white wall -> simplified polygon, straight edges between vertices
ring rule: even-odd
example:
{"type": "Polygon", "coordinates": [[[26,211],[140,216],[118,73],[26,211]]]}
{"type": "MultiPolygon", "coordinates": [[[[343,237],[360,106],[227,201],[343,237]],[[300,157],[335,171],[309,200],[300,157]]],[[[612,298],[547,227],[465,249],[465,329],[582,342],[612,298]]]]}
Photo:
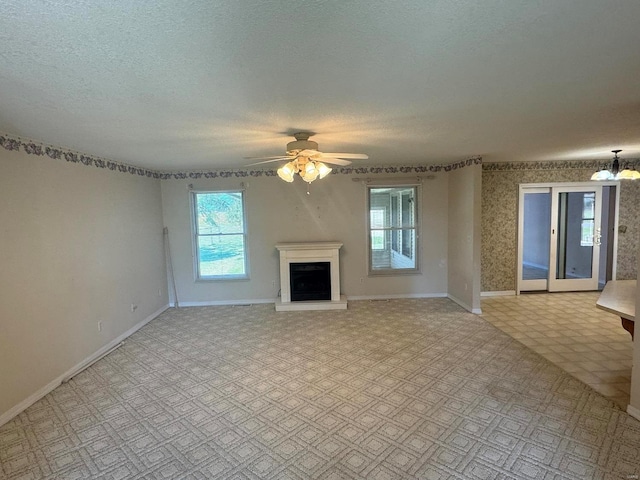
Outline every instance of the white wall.
{"type": "Polygon", "coordinates": [[[451,171],[449,175],[449,189],[448,196],[449,202],[448,225],[448,296],[465,308],[475,313],[480,313],[480,266],[481,252],[480,248],[481,222],[481,185],[482,173],[480,164],[451,171]]]}
{"type": "Polygon", "coordinates": [[[0,148],[0,320],[0,420],[66,372],[168,303],[162,241],[160,180],[96,168],[0,148]],[[133,314],[129,309],[132,302],[139,306],[133,314]],[[98,332],[97,321],[102,321],[102,331],[98,332]]]}
{"type": "Polygon", "coordinates": [[[179,303],[184,304],[253,301],[274,301],[279,289],[278,257],[275,244],[281,242],[304,241],[339,241],[345,243],[340,252],[342,293],[350,297],[379,297],[419,295],[444,295],[447,291],[447,210],[448,186],[447,173],[441,172],[433,179],[424,181],[420,206],[421,228],[420,274],[377,277],[367,277],[366,187],[362,183],[352,181],[353,176],[345,174],[332,174],[324,179],[315,181],[310,187],[311,195],[306,195],[306,185],[298,178],[291,184],[284,182],[277,177],[257,177],[177,180],[162,180],[162,198],[164,221],[169,230],[179,303]],[[246,203],[249,244],[250,280],[238,281],[194,282],[189,201],[189,183],[197,190],[239,188],[243,180],[246,187],[246,203]]]}

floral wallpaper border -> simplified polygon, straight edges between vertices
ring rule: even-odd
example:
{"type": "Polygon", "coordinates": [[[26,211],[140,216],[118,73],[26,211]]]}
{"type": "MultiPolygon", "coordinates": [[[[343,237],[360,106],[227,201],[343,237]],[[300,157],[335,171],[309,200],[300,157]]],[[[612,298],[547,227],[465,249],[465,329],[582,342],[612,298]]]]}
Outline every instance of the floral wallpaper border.
{"type": "Polygon", "coordinates": [[[98,168],[105,168],[109,170],[123,172],[143,176],[155,178],[159,178],[158,173],[148,169],[133,166],[122,163],[104,159],[94,156],[77,153],[70,150],[55,147],[30,141],[25,141],[5,135],[0,135],[0,144],[5,150],[14,151],[19,151],[21,147],[25,153],[40,156],[47,156],[52,159],[62,159],[72,163],[80,163],[87,166],[94,166],[98,168]]]}
{"type": "MultiPolygon", "coordinates": [[[[82,154],[69,150],[11,136],[4,134],[0,134],[0,146],[9,151],[18,151],[22,149],[26,154],[41,156],[46,156],[52,159],[62,159],[72,163],[78,163],[89,166],[158,179],[184,179],[246,177],[273,177],[277,175],[274,169],[257,169],[253,170],[243,169],[188,171],[183,172],[175,171],[158,171],[130,165],[90,155],[82,154]]],[[[473,157],[466,160],[444,165],[418,165],[400,166],[344,167],[334,168],[331,174],[411,174],[447,172],[468,166],[482,164],[482,157],[473,157]]]]}
{"type": "MultiPolygon", "coordinates": [[[[485,162],[482,166],[482,171],[523,171],[546,170],[562,170],[589,169],[596,170],[606,165],[610,165],[610,162],[605,162],[594,160],[582,160],[578,161],[547,161],[525,162],[485,162]]],[[[620,158],[620,168],[628,164],[633,168],[640,168],[640,159],[634,159],[620,158]]]]}
{"type": "MultiPolygon", "coordinates": [[[[476,157],[451,164],[443,165],[423,165],[397,166],[343,167],[334,167],[330,175],[339,174],[411,174],[447,172],[472,165],[482,164],[482,157],[476,157]]],[[[272,177],[277,175],[276,170],[266,170],[262,169],[254,170],[249,170],[239,169],[237,170],[222,170],[200,171],[178,172],[160,172],[159,174],[161,179],[187,179],[210,178],[247,177],[257,177],[261,176],[272,177]]]]}

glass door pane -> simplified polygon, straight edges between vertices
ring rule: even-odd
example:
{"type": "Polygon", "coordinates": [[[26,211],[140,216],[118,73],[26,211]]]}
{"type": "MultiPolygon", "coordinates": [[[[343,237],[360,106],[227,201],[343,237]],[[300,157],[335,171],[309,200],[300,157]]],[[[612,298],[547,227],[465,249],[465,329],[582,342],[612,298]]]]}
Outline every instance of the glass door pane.
{"type": "Polygon", "coordinates": [[[528,188],[521,191],[520,202],[520,213],[519,278],[519,291],[526,291],[547,290],[547,282],[549,270],[549,245],[551,230],[551,188],[528,188]]]}
{"type": "Polygon", "coordinates": [[[523,279],[548,279],[549,254],[548,244],[551,227],[550,229],[551,198],[550,193],[534,193],[525,195],[525,210],[523,240],[523,279]]]}
{"type": "Polygon", "coordinates": [[[588,189],[581,187],[553,187],[552,192],[552,224],[550,256],[550,266],[552,270],[549,282],[549,291],[594,290],[598,289],[600,213],[601,193],[602,186],[595,186],[588,189]]]}

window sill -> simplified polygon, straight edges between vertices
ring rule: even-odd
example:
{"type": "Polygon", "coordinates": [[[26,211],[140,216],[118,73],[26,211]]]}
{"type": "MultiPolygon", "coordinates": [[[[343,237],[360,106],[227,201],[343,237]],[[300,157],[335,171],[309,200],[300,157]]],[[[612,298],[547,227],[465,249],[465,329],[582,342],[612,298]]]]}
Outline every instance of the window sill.
{"type": "Polygon", "coordinates": [[[250,276],[243,275],[241,276],[215,276],[199,277],[195,279],[195,283],[208,283],[212,282],[231,281],[246,281],[250,280],[250,276]]]}
{"type": "Polygon", "coordinates": [[[391,269],[385,270],[368,271],[368,277],[389,276],[414,275],[418,275],[422,273],[419,269],[391,269]]]}

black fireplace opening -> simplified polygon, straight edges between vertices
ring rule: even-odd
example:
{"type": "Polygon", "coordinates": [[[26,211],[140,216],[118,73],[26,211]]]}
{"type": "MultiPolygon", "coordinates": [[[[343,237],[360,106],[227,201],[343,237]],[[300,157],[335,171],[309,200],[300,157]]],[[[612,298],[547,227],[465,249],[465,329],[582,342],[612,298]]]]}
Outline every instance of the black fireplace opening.
{"type": "Polygon", "coordinates": [[[308,263],[290,263],[290,279],[291,301],[326,300],[331,300],[330,262],[310,262],[308,263]]]}

